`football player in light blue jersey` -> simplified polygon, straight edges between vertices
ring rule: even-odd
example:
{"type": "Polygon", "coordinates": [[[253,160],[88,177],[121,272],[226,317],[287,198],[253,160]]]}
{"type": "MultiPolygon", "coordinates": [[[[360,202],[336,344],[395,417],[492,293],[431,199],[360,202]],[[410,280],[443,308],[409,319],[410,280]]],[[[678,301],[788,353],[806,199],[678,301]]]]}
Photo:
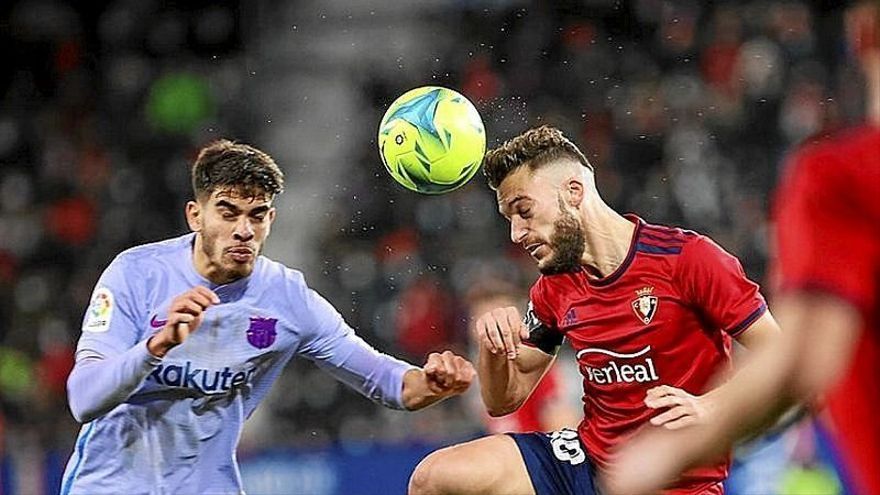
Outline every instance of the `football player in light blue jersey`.
{"type": "Polygon", "coordinates": [[[69,405],[75,418],[83,424],[62,481],[61,494],[243,494],[235,451],[243,425],[287,363],[295,354],[304,357],[371,399],[391,408],[417,410],[466,390],[476,374],[470,362],[450,352],[430,354],[422,369],[380,353],[359,338],[330,304],[307,286],[301,273],[259,255],[276,213],[271,201],[282,191],[283,175],[270,156],[252,147],[223,140],[204,147],[193,165],[192,176],[195,199],[186,204],[186,217],[192,233],[176,238],[132,248],[118,255],[101,276],[87,310],[76,354],[76,364],[68,380],[69,405]]]}

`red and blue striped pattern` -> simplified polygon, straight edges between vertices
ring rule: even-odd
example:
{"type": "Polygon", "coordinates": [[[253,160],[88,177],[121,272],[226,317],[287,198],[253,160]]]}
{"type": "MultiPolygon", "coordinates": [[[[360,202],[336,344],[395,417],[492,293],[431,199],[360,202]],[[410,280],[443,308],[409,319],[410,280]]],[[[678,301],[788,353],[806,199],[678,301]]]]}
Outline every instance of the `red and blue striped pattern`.
{"type": "Polygon", "coordinates": [[[644,224],[640,232],[636,247],[637,252],[656,255],[676,255],[681,253],[682,247],[689,237],[696,235],[694,232],[677,228],[648,224],[644,224]]]}

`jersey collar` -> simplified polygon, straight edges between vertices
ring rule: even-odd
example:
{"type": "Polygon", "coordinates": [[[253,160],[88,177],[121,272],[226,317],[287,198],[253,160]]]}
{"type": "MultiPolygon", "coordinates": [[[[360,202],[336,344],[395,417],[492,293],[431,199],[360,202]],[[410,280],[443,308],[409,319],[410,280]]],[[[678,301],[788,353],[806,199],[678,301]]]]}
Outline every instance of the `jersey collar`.
{"type": "Polygon", "coordinates": [[[641,230],[645,222],[635,214],[627,213],[622,216],[635,224],[635,228],[633,232],[628,251],[626,256],[622,263],[610,274],[601,278],[594,278],[586,274],[586,270],[581,269],[587,276],[587,280],[590,285],[599,287],[609,285],[620,278],[626,271],[631,264],[636,254],[636,249],[641,230]]]}

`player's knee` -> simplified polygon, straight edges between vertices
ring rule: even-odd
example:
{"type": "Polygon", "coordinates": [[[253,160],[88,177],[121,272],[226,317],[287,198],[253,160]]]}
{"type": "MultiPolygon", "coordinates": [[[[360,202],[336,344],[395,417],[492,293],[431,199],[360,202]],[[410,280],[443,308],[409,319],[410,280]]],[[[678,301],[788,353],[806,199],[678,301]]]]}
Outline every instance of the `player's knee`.
{"type": "Polygon", "coordinates": [[[434,452],[423,459],[417,466],[411,476],[409,482],[408,495],[434,495],[443,493],[439,489],[437,472],[440,468],[436,466],[438,462],[437,457],[440,452],[434,452]]]}
{"type": "Polygon", "coordinates": [[[456,493],[454,483],[456,478],[453,474],[455,470],[453,463],[456,462],[448,448],[431,453],[419,463],[410,478],[408,495],[442,495],[456,493]]]}

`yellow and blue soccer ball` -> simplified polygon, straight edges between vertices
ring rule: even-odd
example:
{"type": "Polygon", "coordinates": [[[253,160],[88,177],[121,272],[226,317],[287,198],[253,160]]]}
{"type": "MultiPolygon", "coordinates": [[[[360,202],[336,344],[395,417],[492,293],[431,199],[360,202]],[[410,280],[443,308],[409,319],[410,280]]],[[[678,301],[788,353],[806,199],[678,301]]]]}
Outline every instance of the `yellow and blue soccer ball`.
{"type": "Polygon", "coordinates": [[[485,152],[486,140],[485,128],[477,110],[467,98],[454,90],[435,86],[425,86],[408,91],[394,101],[383,116],[379,127],[378,144],[383,164],[392,177],[403,186],[418,193],[433,194],[446,193],[462,186],[475,175],[480,166],[485,152]]]}

